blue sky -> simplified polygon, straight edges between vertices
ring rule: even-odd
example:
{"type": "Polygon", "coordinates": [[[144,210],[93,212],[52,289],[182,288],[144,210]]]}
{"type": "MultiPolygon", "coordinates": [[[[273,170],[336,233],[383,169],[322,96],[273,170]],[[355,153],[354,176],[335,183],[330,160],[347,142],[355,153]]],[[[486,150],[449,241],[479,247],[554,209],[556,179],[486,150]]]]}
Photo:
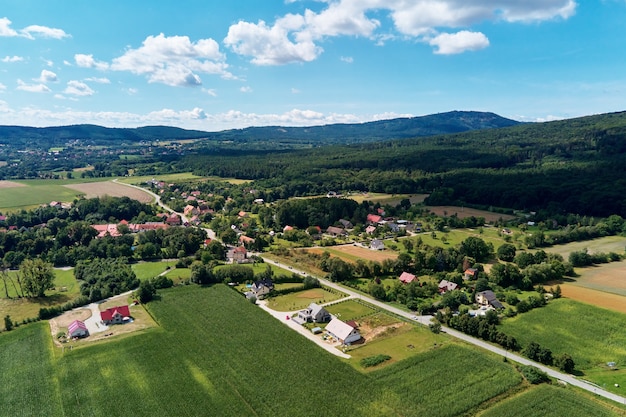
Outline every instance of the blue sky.
{"type": "Polygon", "coordinates": [[[147,1],[71,2],[64,0],[0,0],[0,125],[53,126],[86,123],[115,127],[166,125],[211,131],[262,125],[304,126],[343,122],[351,123],[403,116],[416,116],[455,110],[491,111],[516,120],[539,121],[626,110],[626,0],[327,0],[147,1]]]}

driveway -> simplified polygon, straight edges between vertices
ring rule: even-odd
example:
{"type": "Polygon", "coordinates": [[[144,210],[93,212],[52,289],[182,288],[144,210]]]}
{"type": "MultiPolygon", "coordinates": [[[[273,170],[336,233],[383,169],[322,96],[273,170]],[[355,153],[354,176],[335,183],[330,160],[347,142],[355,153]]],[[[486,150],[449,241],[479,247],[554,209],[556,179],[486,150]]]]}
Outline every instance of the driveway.
{"type": "Polygon", "coordinates": [[[99,306],[98,308],[99,303],[92,303],[84,308],[90,309],[92,314],[90,318],[86,319],[84,322],[88,330],[90,335],[94,335],[94,334],[108,330],[108,326],[104,325],[101,321],[100,313],[99,306]]]}

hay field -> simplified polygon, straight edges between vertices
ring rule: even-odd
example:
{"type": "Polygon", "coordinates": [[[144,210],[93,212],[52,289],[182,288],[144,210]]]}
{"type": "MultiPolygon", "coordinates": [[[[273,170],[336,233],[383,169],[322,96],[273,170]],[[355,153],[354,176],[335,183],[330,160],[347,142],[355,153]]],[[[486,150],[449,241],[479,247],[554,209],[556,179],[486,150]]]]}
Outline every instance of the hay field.
{"type": "Polygon", "coordinates": [[[0,189],[12,188],[19,187],[23,187],[27,185],[11,181],[1,180],[0,181],[0,189]]]}
{"type": "Polygon", "coordinates": [[[107,196],[114,197],[123,197],[125,196],[143,203],[149,203],[153,202],[153,197],[148,193],[138,189],[110,181],[105,182],[93,182],[89,183],[65,185],[65,187],[84,193],[86,198],[91,198],[107,196]]]}
{"type": "Polygon", "coordinates": [[[626,297],[620,295],[591,289],[582,287],[572,284],[561,284],[562,296],[566,298],[614,311],[626,314],[626,297]]]}
{"type": "Polygon", "coordinates": [[[330,253],[330,255],[338,257],[348,262],[353,263],[360,259],[367,261],[370,260],[378,262],[381,262],[387,259],[397,259],[398,253],[387,250],[381,251],[373,250],[359,246],[355,246],[351,243],[346,245],[332,246],[327,247],[306,249],[306,251],[314,253],[321,254],[326,251],[330,253]]]}
{"type": "Polygon", "coordinates": [[[426,209],[439,216],[451,216],[456,214],[458,218],[464,219],[472,216],[477,217],[483,217],[488,222],[495,222],[501,218],[504,220],[511,220],[516,218],[515,216],[492,212],[484,210],[480,210],[466,207],[450,206],[427,206],[426,209]]]}

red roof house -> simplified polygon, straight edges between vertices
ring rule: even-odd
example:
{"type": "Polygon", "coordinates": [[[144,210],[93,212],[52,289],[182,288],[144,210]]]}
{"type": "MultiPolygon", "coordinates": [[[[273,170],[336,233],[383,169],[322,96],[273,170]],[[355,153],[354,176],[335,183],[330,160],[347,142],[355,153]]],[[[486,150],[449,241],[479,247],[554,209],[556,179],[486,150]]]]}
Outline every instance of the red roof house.
{"type": "Polygon", "coordinates": [[[416,276],[413,274],[407,272],[403,272],[400,276],[399,279],[401,283],[407,284],[415,280],[416,280],[416,276]]]}
{"type": "Polygon", "coordinates": [[[368,214],[367,217],[367,222],[369,223],[376,224],[382,221],[382,216],[373,214],[368,214]]]}
{"type": "Polygon", "coordinates": [[[125,318],[129,318],[130,314],[129,307],[126,305],[120,306],[113,307],[101,312],[101,319],[104,324],[119,324],[123,323],[125,318]]]}

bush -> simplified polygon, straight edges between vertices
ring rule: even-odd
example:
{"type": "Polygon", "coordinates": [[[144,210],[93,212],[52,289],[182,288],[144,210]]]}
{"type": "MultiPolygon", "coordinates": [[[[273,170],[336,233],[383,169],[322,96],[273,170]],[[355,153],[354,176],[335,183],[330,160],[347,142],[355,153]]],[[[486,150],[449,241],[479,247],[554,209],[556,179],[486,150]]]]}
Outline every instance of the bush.
{"type": "Polygon", "coordinates": [[[533,366],[521,366],[520,370],[525,379],[532,384],[538,384],[551,381],[550,380],[549,376],[544,372],[537,368],[533,366]]]}
{"type": "Polygon", "coordinates": [[[391,356],[383,354],[379,354],[361,359],[360,362],[361,366],[365,368],[370,367],[376,366],[386,361],[391,359],[391,356]]]}

